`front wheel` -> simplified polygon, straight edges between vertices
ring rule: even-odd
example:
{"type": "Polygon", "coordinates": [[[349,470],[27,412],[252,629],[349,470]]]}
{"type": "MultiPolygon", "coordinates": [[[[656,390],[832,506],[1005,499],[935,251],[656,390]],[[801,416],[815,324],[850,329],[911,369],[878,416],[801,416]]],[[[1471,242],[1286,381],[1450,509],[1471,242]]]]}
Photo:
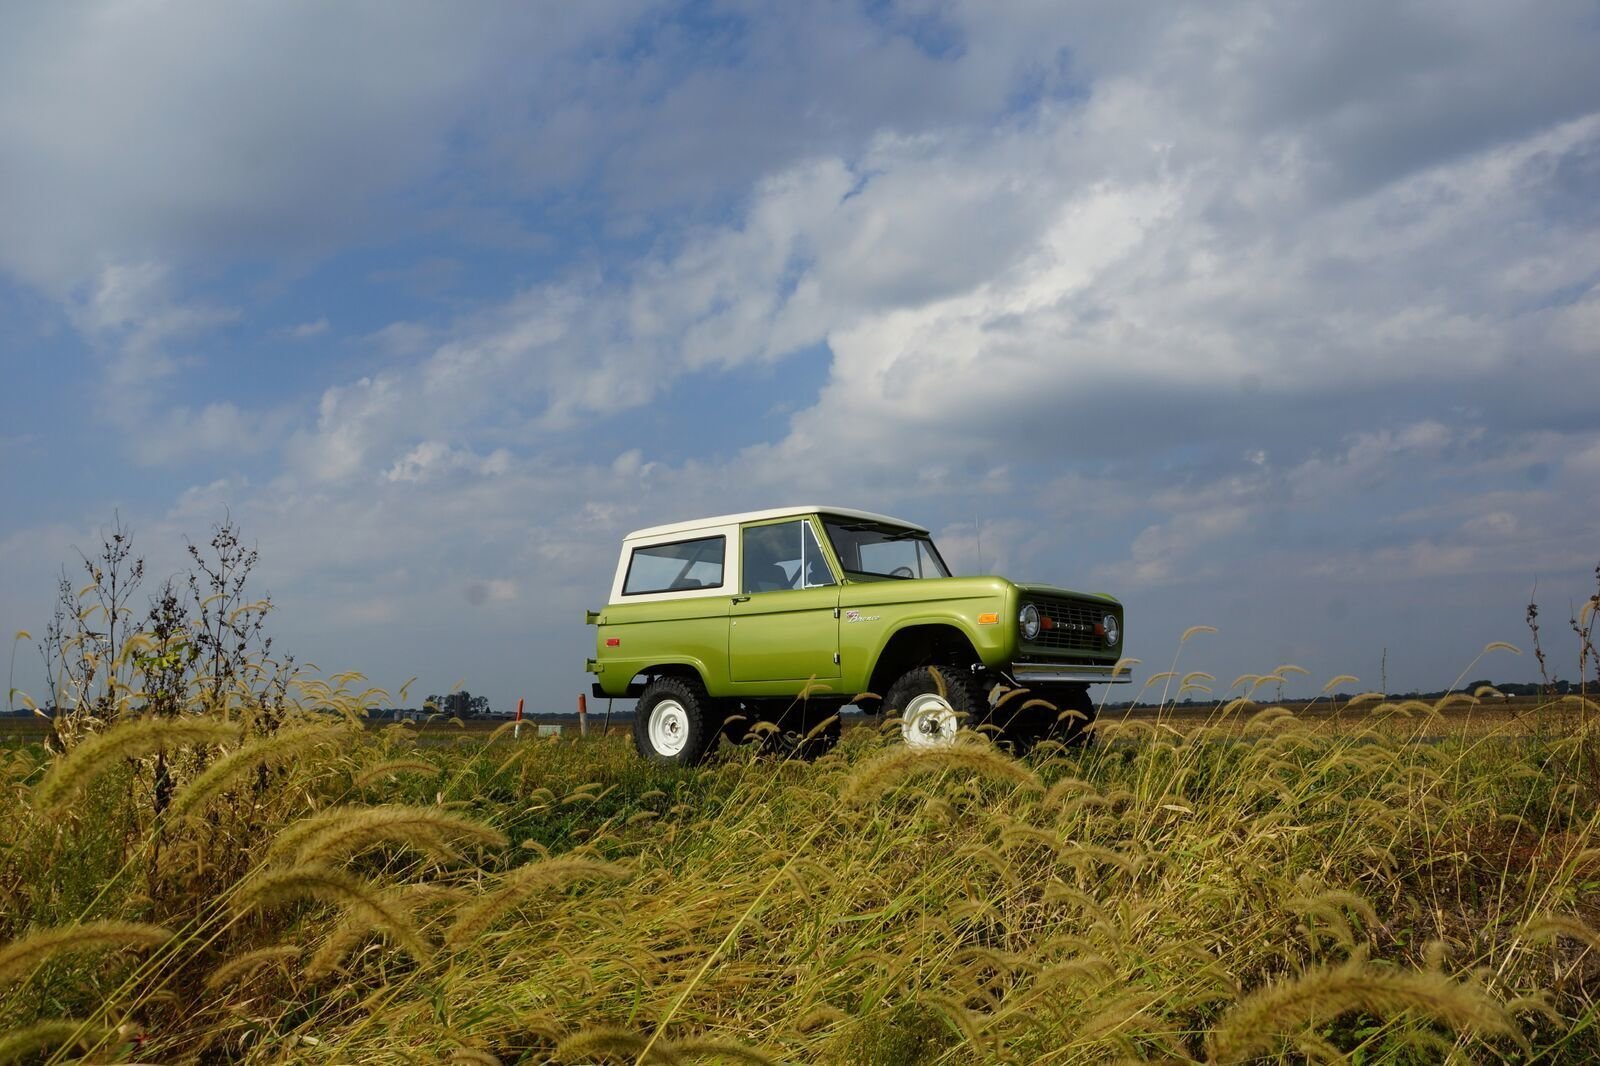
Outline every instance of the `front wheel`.
{"type": "Polygon", "coordinates": [[[634,741],[639,754],[653,762],[664,764],[692,765],[703,760],[715,746],[721,724],[720,719],[713,724],[709,698],[699,680],[668,676],[656,678],[647,685],[636,707],[634,726],[634,741]]]}
{"type": "Polygon", "coordinates": [[[1086,746],[1093,737],[1088,728],[1096,719],[1097,707],[1085,686],[1067,686],[1059,688],[1048,688],[1038,691],[1032,705],[1019,715],[1015,733],[1018,755],[1028,750],[1040,741],[1049,739],[1070,747],[1086,746]]]}
{"type": "Polygon", "coordinates": [[[956,668],[932,666],[921,666],[908,671],[891,686],[885,697],[885,708],[901,717],[901,737],[908,746],[916,748],[946,747],[953,743],[963,720],[978,721],[986,707],[986,700],[971,675],[956,668]]]}

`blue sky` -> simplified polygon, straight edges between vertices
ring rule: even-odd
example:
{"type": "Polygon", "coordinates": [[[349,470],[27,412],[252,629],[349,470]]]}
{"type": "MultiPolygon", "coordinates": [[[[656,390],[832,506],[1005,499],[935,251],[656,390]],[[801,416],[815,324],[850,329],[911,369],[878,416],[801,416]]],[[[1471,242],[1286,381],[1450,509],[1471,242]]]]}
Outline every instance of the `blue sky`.
{"type": "MultiPolygon", "coordinates": [[[[1227,679],[1292,661],[1320,681],[1345,672],[1398,691],[1447,685],[1494,639],[1528,646],[1521,611],[1537,583],[1553,666],[1570,678],[1577,654],[1562,621],[1593,590],[1600,536],[1600,20],[1592,3],[1090,5],[939,2],[813,4],[240,4],[122,1],[8,6],[0,16],[0,491],[0,624],[41,631],[57,574],[119,513],[160,575],[228,514],[259,547],[279,645],[323,667],[438,692],[460,681],[494,701],[563,710],[586,682],[581,608],[600,606],[624,531],[702,514],[816,499],[900,514],[933,527],[956,568],[1109,591],[1128,602],[1130,653],[1161,670],[1189,625],[1218,627],[1184,647],[1184,664],[1227,679]]],[[[1470,675],[1529,680],[1533,661],[1499,652],[1470,675]]],[[[39,689],[37,657],[23,649],[18,684],[39,689]]]]}

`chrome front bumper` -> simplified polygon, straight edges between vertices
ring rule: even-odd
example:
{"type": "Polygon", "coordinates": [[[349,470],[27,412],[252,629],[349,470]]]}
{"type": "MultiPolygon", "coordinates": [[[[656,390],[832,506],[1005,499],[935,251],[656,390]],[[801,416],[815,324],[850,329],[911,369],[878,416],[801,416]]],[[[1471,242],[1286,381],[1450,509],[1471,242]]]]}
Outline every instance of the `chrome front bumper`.
{"type": "Polygon", "coordinates": [[[1083,683],[1087,684],[1106,683],[1119,684],[1132,682],[1131,669],[1126,669],[1114,675],[1115,665],[1101,665],[1017,662],[1012,664],[1008,670],[1002,671],[1013,683],[1024,687],[1030,683],[1083,683]]]}

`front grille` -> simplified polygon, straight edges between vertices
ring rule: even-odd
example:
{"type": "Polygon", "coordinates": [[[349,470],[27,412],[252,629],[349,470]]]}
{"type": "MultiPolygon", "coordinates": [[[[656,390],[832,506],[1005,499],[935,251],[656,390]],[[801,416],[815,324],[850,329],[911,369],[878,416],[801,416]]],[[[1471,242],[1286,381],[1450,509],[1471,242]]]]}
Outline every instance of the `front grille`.
{"type": "Polygon", "coordinates": [[[1053,624],[1047,628],[1042,627],[1037,639],[1025,642],[1027,646],[1050,651],[1088,651],[1108,653],[1114,650],[1107,647],[1103,635],[1096,635],[1095,628],[1109,611],[1104,604],[1047,596],[1031,596],[1024,602],[1032,602],[1042,615],[1049,618],[1053,624]]]}

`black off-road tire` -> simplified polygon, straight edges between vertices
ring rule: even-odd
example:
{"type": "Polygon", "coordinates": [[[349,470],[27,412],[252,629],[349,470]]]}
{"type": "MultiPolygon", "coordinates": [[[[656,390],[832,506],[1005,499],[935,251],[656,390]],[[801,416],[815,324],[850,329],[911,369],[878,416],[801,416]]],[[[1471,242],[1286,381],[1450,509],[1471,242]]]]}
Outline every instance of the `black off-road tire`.
{"type": "Polygon", "coordinates": [[[1017,756],[1023,756],[1046,738],[1067,746],[1080,746],[1088,743],[1093,734],[1085,730],[1095,719],[1097,709],[1085,686],[1073,685],[1012,691],[991,712],[991,721],[996,728],[997,741],[1010,747],[1017,756]]]}
{"type": "Polygon", "coordinates": [[[1009,748],[1017,756],[1022,756],[1044,738],[1050,720],[1054,719],[1055,711],[1044,706],[1042,701],[1029,689],[1006,689],[997,703],[991,703],[988,720],[995,730],[996,742],[1009,748]]]}
{"type": "Polygon", "coordinates": [[[635,711],[633,734],[636,748],[640,755],[653,762],[665,765],[693,765],[702,761],[713,751],[720,736],[722,717],[697,678],[666,676],[655,678],[646,686],[635,711]]]}
{"type": "Polygon", "coordinates": [[[933,665],[911,668],[891,685],[884,699],[885,713],[896,715],[901,719],[901,737],[908,745],[919,747],[942,747],[953,743],[958,728],[973,728],[986,718],[988,709],[987,699],[979,682],[970,672],[954,666],[933,665]]]}
{"type": "Polygon", "coordinates": [[[761,755],[812,761],[832,750],[838,743],[842,730],[837,708],[825,708],[802,705],[785,707],[776,700],[746,705],[737,711],[738,717],[724,722],[722,734],[731,744],[743,744],[754,740],[761,755]]]}
{"type": "Polygon", "coordinates": [[[794,716],[781,723],[779,731],[768,736],[766,750],[785,758],[807,761],[814,761],[830,751],[838,744],[842,731],[841,719],[836,711],[826,711],[820,715],[794,716]]]}
{"type": "Polygon", "coordinates": [[[731,746],[737,746],[746,743],[752,736],[753,728],[759,720],[750,709],[744,707],[735,699],[723,703],[719,730],[722,743],[731,746]]]}
{"type": "Polygon", "coordinates": [[[1087,728],[1096,720],[1097,708],[1085,685],[1045,690],[1039,696],[1054,707],[1053,711],[1048,708],[1035,708],[1040,713],[1037,738],[1054,740],[1066,746],[1075,747],[1087,745],[1094,735],[1087,728]]]}

